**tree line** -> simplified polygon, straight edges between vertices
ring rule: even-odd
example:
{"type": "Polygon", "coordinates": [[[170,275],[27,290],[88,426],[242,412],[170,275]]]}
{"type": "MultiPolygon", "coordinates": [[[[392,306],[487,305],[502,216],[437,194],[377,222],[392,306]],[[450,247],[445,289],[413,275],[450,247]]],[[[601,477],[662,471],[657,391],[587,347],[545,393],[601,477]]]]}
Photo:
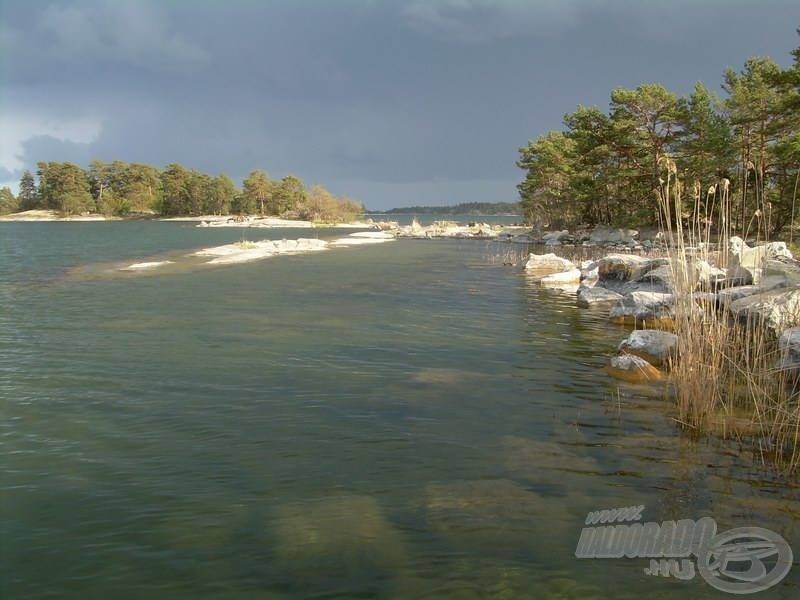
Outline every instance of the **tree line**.
{"type": "Polygon", "coordinates": [[[37,162],[36,178],[28,169],[22,174],[17,197],[7,187],[0,189],[0,214],[35,209],[51,209],[66,215],[97,213],[112,216],[155,213],[167,216],[183,216],[235,214],[252,214],[281,216],[319,221],[344,221],[352,219],[365,211],[360,203],[345,197],[336,197],[320,184],[309,188],[293,174],[274,181],[264,170],[254,170],[244,180],[240,190],[227,175],[214,176],[173,163],[161,170],[150,165],[120,161],[107,162],[93,161],[87,170],[69,162],[37,162]]]}
{"type": "Polygon", "coordinates": [[[501,215],[520,215],[520,206],[518,202],[468,202],[454,205],[442,206],[415,206],[394,208],[381,212],[384,214],[430,214],[453,215],[471,215],[478,216],[501,215]]]}
{"type": "Polygon", "coordinates": [[[535,226],[560,227],[581,224],[639,225],[656,223],[660,217],[657,194],[669,164],[683,185],[686,217],[699,207],[718,206],[724,188],[736,226],[746,228],[753,218],[764,220],[764,229],[773,235],[793,223],[800,177],[800,48],[796,48],[792,66],[785,69],[768,57],[751,57],[740,71],[730,69],[725,72],[721,98],[699,82],[688,96],[680,97],[659,84],[646,84],[633,89],[615,89],[611,94],[609,112],[582,106],[564,116],[564,130],[548,132],[520,149],[517,165],[526,172],[523,181],[517,186],[526,218],[535,226]]]}

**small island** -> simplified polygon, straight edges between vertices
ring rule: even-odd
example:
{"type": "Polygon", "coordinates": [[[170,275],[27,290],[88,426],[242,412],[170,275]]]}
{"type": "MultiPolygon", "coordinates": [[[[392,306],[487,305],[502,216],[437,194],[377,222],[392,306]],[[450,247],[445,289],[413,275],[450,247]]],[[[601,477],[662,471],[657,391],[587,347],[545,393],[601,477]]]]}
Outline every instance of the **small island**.
{"type": "Polygon", "coordinates": [[[321,185],[308,186],[293,174],[274,181],[264,170],[254,170],[244,179],[239,189],[227,175],[211,175],[173,163],[161,170],[151,165],[121,161],[103,162],[95,159],[86,170],[73,162],[37,162],[36,178],[28,169],[23,173],[16,197],[8,187],[0,188],[0,220],[27,221],[181,218],[210,221],[225,220],[230,216],[256,215],[264,218],[279,217],[287,221],[332,224],[353,223],[364,211],[363,204],[346,197],[337,197],[321,185]]]}

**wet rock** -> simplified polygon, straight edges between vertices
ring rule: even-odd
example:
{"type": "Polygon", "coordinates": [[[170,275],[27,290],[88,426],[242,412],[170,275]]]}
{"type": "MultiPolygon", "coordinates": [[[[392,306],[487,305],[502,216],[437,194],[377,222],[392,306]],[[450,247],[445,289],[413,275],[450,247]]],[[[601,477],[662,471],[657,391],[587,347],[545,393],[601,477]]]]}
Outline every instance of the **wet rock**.
{"type": "Polygon", "coordinates": [[[645,330],[632,331],[627,339],[622,342],[619,347],[620,352],[634,355],[640,357],[655,367],[667,367],[671,365],[677,355],[678,343],[678,336],[672,333],[660,330],[645,330]]]}
{"type": "Polygon", "coordinates": [[[567,259],[558,256],[552,253],[542,255],[530,254],[526,265],[526,269],[534,271],[543,276],[550,274],[563,272],[574,268],[573,263],[567,259]]]}
{"type": "Polygon", "coordinates": [[[800,325],[800,289],[795,288],[786,290],[778,289],[767,292],[744,297],[730,303],[730,312],[741,321],[750,325],[763,326],[774,339],[778,337],[782,331],[800,325]]]}
{"type": "Polygon", "coordinates": [[[540,280],[540,283],[545,286],[552,286],[557,287],[564,284],[578,284],[580,281],[581,273],[580,269],[574,268],[568,270],[543,276],[540,280]]]}
{"type": "Polygon", "coordinates": [[[663,378],[663,374],[654,366],[641,357],[629,354],[623,354],[612,358],[609,364],[606,368],[607,373],[612,377],[632,383],[644,383],[657,381],[663,378]]]}
{"type": "Polygon", "coordinates": [[[614,303],[622,299],[622,295],[614,291],[597,286],[591,287],[585,286],[581,286],[578,291],[577,296],[577,305],[583,308],[587,308],[593,305],[601,304],[614,303]]]}
{"type": "Polygon", "coordinates": [[[666,326],[672,323],[674,298],[672,294],[653,292],[636,291],[626,294],[610,311],[609,318],[612,322],[631,325],[658,326],[666,326]]]}

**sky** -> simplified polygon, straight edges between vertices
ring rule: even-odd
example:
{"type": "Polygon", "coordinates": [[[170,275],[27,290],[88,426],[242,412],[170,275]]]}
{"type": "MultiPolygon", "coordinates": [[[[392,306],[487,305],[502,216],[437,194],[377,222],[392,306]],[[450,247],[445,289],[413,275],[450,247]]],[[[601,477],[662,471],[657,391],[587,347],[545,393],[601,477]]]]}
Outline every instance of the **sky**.
{"type": "Polygon", "coordinates": [[[683,95],[699,80],[718,91],[725,68],[739,69],[750,55],[768,55],[788,66],[791,50],[799,45],[800,3],[796,0],[527,0],[217,0],[72,0],[0,0],[0,184],[16,188],[22,171],[43,160],[69,160],[85,166],[93,159],[136,161],[162,166],[174,161],[212,174],[225,173],[239,183],[251,169],[262,168],[276,179],[290,173],[361,201],[369,208],[482,201],[515,201],[521,172],[515,165],[518,148],[549,130],[560,128],[562,116],[580,104],[607,108],[610,89],[658,82],[683,95]]]}

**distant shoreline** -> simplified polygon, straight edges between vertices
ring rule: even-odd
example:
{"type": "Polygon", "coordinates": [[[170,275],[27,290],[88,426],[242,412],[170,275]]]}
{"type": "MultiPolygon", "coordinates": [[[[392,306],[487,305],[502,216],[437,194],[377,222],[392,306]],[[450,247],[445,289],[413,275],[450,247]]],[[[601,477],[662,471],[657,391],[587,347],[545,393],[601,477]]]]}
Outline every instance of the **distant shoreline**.
{"type": "Polygon", "coordinates": [[[355,221],[343,223],[323,222],[315,222],[298,219],[285,219],[276,217],[225,215],[169,216],[164,216],[156,214],[138,214],[124,217],[116,216],[107,216],[100,214],[89,214],[64,216],[53,210],[42,210],[38,209],[4,215],[0,216],[0,222],[95,222],[118,221],[156,221],[206,223],[210,227],[256,227],[301,228],[326,227],[361,229],[375,228],[377,224],[367,221],[355,221]]]}

